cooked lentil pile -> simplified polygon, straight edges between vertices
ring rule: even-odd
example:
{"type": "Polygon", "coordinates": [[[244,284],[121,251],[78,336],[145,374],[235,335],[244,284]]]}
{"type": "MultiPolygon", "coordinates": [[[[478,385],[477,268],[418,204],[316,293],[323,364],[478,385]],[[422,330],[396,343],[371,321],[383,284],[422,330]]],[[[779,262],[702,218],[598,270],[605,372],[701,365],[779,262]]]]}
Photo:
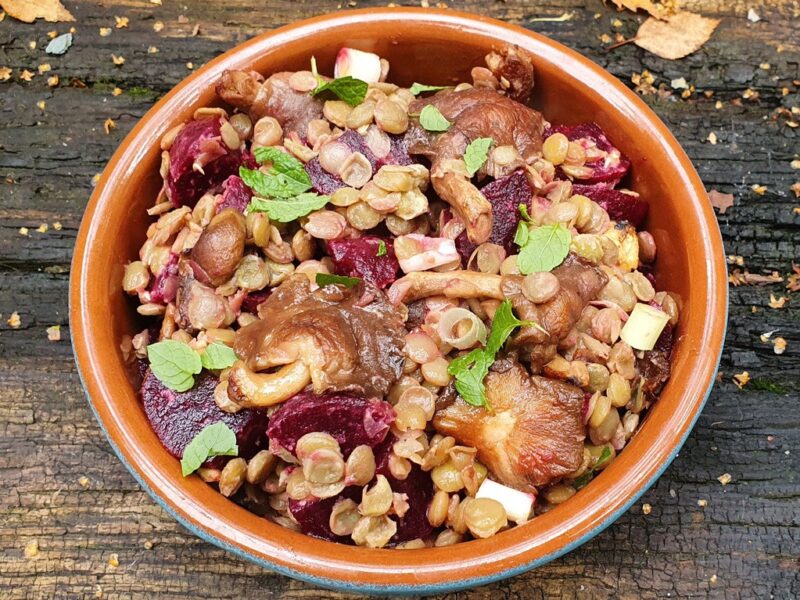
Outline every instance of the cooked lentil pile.
{"type": "Polygon", "coordinates": [[[631,163],[596,124],[554,125],[528,105],[534,72],[528,57],[511,47],[490,53],[468,81],[452,87],[415,84],[408,89],[388,82],[389,63],[373,54],[345,48],[337,56],[334,79],[318,74],[312,58],[310,70],[262,75],[243,71],[225,71],[215,90],[227,108],[203,108],[161,138],[163,188],[148,212],[154,217],[138,259],[127,264],[121,287],[136,299],[147,326],[129,341],[130,359],[139,359],[143,408],[163,446],[180,461],[184,477],[195,473],[223,494],[269,520],[319,538],[371,547],[418,548],[488,537],[565,502],[609,464],[635,434],[643,416],[669,377],[673,332],[679,318],[679,297],[655,287],[656,242],[643,228],[648,201],[621,186],[631,163]]]}

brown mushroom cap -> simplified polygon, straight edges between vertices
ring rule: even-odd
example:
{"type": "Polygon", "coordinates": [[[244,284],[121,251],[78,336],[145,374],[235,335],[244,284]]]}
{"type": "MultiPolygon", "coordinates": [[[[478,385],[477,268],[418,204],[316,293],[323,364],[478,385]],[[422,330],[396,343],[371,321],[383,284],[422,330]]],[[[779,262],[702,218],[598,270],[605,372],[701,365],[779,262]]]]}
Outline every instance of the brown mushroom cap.
{"type": "Polygon", "coordinates": [[[242,214],[235,209],[230,208],[222,211],[214,217],[200,236],[192,250],[191,257],[201,272],[197,274],[200,279],[206,278],[211,285],[216,286],[220,285],[232,277],[243,255],[247,233],[245,220],[242,214]]]}
{"type": "Polygon", "coordinates": [[[528,492],[535,492],[535,487],[543,486],[574,471],[580,466],[583,456],[584,427],[582,421],[583,392],[573,385],[536,376],[530,376],[519,363],[509,361],[504,372],[490,371],[485,380],[485,387],[491,410],[470,405],[460,398],[441,401],[432,423],[438,432],[455,437],[460,443],[477,448],[479,460],[485,464],[500,483],[528,492]]]}

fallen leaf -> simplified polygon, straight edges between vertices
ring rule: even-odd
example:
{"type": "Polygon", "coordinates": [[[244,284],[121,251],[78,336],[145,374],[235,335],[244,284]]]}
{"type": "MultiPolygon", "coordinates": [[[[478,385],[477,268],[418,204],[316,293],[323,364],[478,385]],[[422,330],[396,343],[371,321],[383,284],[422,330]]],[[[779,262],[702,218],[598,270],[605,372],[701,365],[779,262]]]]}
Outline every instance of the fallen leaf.
{"type": "Polygon", "coordinates": [[[661,19],[665,19],[669,15],[670,11],[664,6],[655,3],[650,0],[610,0],[619,11],[626,9],[635,12],[642,10],[654,17],[661,19]]]}
{"type": "Polygon", "coordinates": [[[636,45],[660,57],[671,60],[680,59],[696,51],[706,43],[719,23],[719,19],[711,19],[689,12],[679,12],[663,21],[653,17],[648,18],[640,27],[634,39],[636,45]]]}
{"type": "Polygon", "coordinates": [[[769,306],[774,309],[780,309],[784,307],[789,298],[785,296],[777,297],[771,293],[770,296],[769,306]]]}
{"type": "Polygon", "coordinates": [[[111,55],[112,59],[112,60],[115,65],[120,66],[124,64],[126,59],[122,56],[118,56],[114,54],[111,55]]]}
{"type": "Polygon", "coordinates": [[[16,329],[21,326],[21,320],[18,312],[14,311],[7,320],[7,324],[12,328],[16,329]]]}
{"type": "Polygon", "coordinates": [[[24,81],[29,82],[31,81],[34,75],[35,74],[31,72],[26,69],[22,71],[20,75],[20,79],[24,81]]]}
{"type": "Polygon", "coordinates": [[[800,266],[792,262],[793,274],[788,275],[788,281],[786,287],[790,292],[800,291],[800,266]]]}
{"type": "Polygon", "coordinates": [[[45,50],[47,54],[56,55],[64,55],[73,43],[73,35],[70,33],[66,33],[55,38],[50,41],[45,50]]]}
{"type": "Polygon", "coordinates": [[[760,196],[763,196],[766,192],[767,191],[767,187],[763,185],[756,184],[752,184],[751,188],[753,192],[760,196]]]}
{"type": "Polygon", "coordinates": [[[10,79],[12,72],[11,68],[5,67],[0,67],[0,81],[6,81],[10,79]]]}
{"type": "Polygon", "coordinates": [[[800,198],[800,182],[797,182],[790,186],[790,190],[794,193],[796,197],[800,198]]]}
{"type": "Polygon", "coordinates": [[[116,16],[114,17],[115,21],[115,27],[119,29],[128,27],[129,22],[129,18],[127,17],[120,17],[116,16]]]}
{"type": "Polygon", "coordinates": [[[75,19],[59,0],[0,0],[0,6],[6,11],[8,15],[21,21],[28,23],[32,23],[38,18],[42,18],[49,22],[68,21],[74,21],[75,19]]]}
{"type": "Polygon", "coordinates": [[[728,208],[732,207],[734,204],[734,195],[722,193],[716,190],[711,190],[708,195],[713,207],[718,209],[720,214],[725,214],[728,208]]]}

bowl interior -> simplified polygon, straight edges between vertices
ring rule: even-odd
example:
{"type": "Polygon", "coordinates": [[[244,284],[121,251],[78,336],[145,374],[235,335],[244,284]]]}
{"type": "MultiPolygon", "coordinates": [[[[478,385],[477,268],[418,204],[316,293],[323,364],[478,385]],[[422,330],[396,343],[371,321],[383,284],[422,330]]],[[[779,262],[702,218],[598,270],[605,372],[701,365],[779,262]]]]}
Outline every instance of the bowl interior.
{"type": "Polygon", "coordinates": [[[227,548],[301,578],[341,587],[414,591],[464,587],[540,563],[568,549],[608,524],[653,481],[681,444],[711,384],[721,344],[725,315],[725,276],[718,230],[696,173],[666,128],[636,97],[610,75],[560,45],[520,29],[477,17],[403,9],[347,13],[306,22],[256,38],[209,64],[180,85],[149,112],[126,139],[106,169],[87,211],[76,251],[71,297],[76,353],[92,404],[118,453],[140,482],[187,526],[227,548]],[[657,287],[678,292],[684,303],[670,382],[628,448],[590,485],[570,500],[528,524],[490,538],[448,548],[395,552],[347,547],[315,540],[263,520],[212,491],[196,477],[181,478],[179,463],[164,450],[149,426],[127,375],[120,342],[143,327],[131,303],[119,289],[124,265],[137,256],[151,218],[146,215],[160,188],[158,138],[175,125],[189,119],[196,108],[217,103],[212,87],[224,68],[246,68],[268,74],[282,70],[306,69],[313,53],[322,72],[331,73],[335,54],[342,45],[378,53],[390,61],[392,82],[442,84],[465,80],[487,52],[504,42],[517,43],[533,55],[536,69],[536,89],[532,104],[554,123],[597,122],[634,164],[627,184],[651,203],[647,227],[658,243],[657,287]]]}

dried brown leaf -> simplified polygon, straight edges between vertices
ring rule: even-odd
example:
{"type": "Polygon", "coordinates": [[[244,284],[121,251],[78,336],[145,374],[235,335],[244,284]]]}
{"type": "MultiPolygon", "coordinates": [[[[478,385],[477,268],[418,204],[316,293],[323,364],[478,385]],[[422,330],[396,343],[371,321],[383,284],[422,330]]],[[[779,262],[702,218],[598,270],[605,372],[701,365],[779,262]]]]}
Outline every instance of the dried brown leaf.
{"type": "Polygon", "coordinates": [[[49,22],[70,21],[75,20],[69,11],[63,6],[59,0],[0,0],[0,5],[8,15],[21,21],[28,23],[32,23],[38,18],[42,18],[49,22]]]}
{"type": "Polygon", "coordinates": [[[732,207],[734,204],[734,195],[722,193],[716,190],[711,190],[708,195],[713,207],[718,209],[720,214],[725,214],[728,208],[732,207]]]}
{"type": "Polygon", "coordinates": [[[634,40],[636,45],[660,57],[671,60],[680,59],[694,52],[707,42],[720,21],[689,12],[679,12],[662,21],[652,17],[648,18],[640,27],[634,40]]]}
{"type": "Polygon", "coordinates": [[[635,12],[642,10],[654,17],[660,19],[665,19],[670,14],[670,10],[664,5],[655,3],[651,0],[609,0],[619,11],[626,9],[635,12]]]}

